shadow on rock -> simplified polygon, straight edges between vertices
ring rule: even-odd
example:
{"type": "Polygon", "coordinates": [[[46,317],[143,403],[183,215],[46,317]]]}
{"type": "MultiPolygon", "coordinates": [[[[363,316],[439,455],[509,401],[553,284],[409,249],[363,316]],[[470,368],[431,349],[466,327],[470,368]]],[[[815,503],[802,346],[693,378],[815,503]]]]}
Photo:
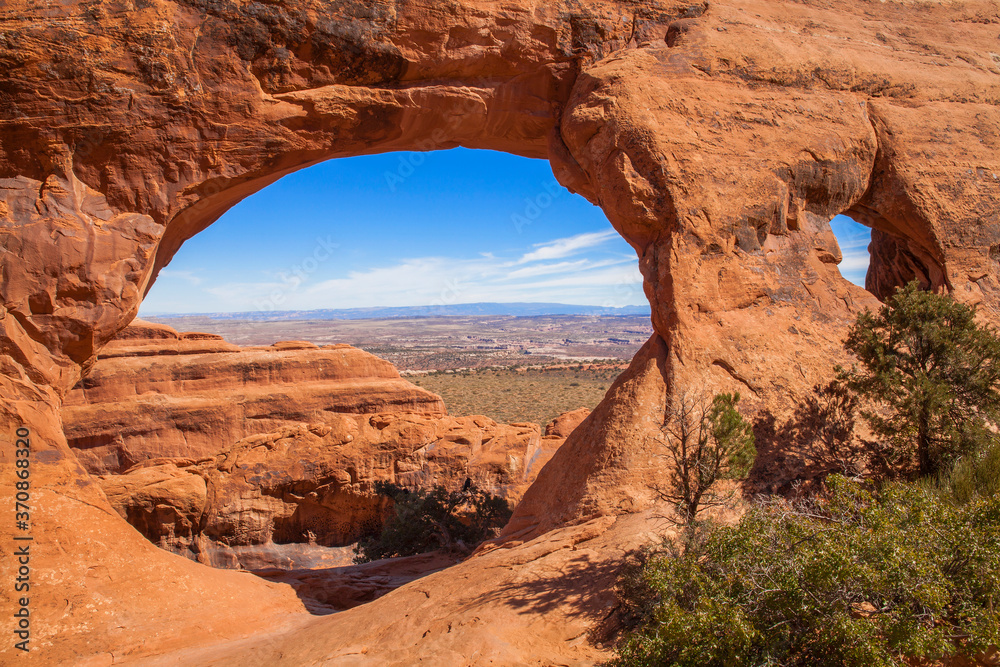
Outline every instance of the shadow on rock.
{"type": "Polygon", "coordinates": [[[814,388],[814,393],[799,402],[791,416],[781,424],[773,413],[766,411],[753,423],[758,456],[745,484],[745,493],[752,494],[796,495],[812,490],[830,474],[838,473],[853,477],[883,468],[883,459],[875,444],[858,436],[859,400],[837,382],[814,388]]]}
{"type": "Polygon", "coordinates": [[[515,609],[522,613],[545,614],[558,610],[560,614],[571,617],[591,617],[597,620],[606,615],[615,602],[613,588],[619,572],[620,563],[615,559],[594,559],[592,554],[563,549],[552,553],[539,560],[525,565],[517,577],[493,590],[482,601],[502,604],[515,609]]]}
{"type": "Polygon", "coordinates": [[[315,615],[326,615],[352,608],[372,601],[406,584],[454,565],[458,561],[450,554],[438,551],[419,555],[381,560],[363,564],[327,568],[284,570],[273,568],[252,571],[256,575],[273,582],[288,584],[293,588],[309,612],[315,615]]]}

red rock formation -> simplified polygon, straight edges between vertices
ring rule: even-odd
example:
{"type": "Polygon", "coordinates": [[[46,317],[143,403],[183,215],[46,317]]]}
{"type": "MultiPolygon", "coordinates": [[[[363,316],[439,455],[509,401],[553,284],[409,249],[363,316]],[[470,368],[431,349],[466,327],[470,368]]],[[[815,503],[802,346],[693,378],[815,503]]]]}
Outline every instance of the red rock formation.
{"type": "Polygon", "coordinates": [[[160,457],[206,458],[249,435],[272,432],[282,427],[319,422],[336,413],[400,412],[441,416],[447,414],[440,398],[402,379],[391,364],[345,344],[321,348],[309,343],[278,343],[270,347],[238,348],[210,334],[176,332],[166,326],[141,323],[128,326],[117,340],[111,341],[86,378],[65,397],[62,413],[66,436],[81,462],[92,473],[122,472],[143,461],[160,457]]]}
{"type": "Polygon", "coordinates": [[[580,408],[561,414],[545,427],[545,435],[560,438],[567,438],[589,415],[591,410],[587,408],[580,408]]]}
{"type": "Polygon", "coordinates": [[[412,556],[388,559],[357,565],[350,564],[325,568],[314,568],[297,570],[279,569],[259,569],[254,573],[271,581],[286,583],[292,587],[312,613],[323,614],[349,609],[371,601],[417,579],[456,564],[457,558],[439,551],[412,556]]]}
{"type": "MultiPolygon", "coordinates": [[[[102,348],[97,358],[102,359],[167,355],[190,355],[240,351],[239,347],[225,341],[220,335],[197,332],[189,332],[181,333],[166,325],[135,319],[102,348]]],[[[93,376],[93,368],[88,374],[88,378],[93,376]]]]}
{"type": "Polygon", "coordinates": [[[404,414],[351,415],[329,415],[324,422],[288,427],[275,432],[249,436],[202,461],[180,458],[150,459],[123,474],[102,475],[99,481],[113,507],[148,539],[162,547],[215,567],[256,567],[276,565],[288,560],[281,549],[272,549],[271,560],[263,560],[265,550],[239,549],[257,545],[308,543],[331,547],[346,546],[381,526],[388,502],[374,492],[375,481],[391,481],[414,489],[441,485],[456,491],[469,477],[481,488],[516,503],[564,438],[548,436],[542,441],[537,424],[502,425],[484,417],[450,417],[404,414]]]}
{"type": "Polygon", "coordinates": [[[65,433],[80,462],[100,476],[100,484],[115,510],[148,539],[164,548],[216,567],[295,565],[280,548],[242,549],[259,545],[311,543],[331,547],[349,545],[382,523],[387,501],[374,493],[375,481],[389,481],[416,489],[442,485],[456,490],[470,477],[479,487],[516,504],[540,470],[588,411],[583,409],[562,416],[547,428],[543,439],[537,424],[501,425],[485,417],[447,417],[440,398],[401,379],[391,364],[344,344],[320,348],[308,342],[282,342],[266,348],[238,348],[210,334],[176,332],[169,327],[136,320],[107,346],[85,380],[67,395],[62,412],[65,433]]]}
{"type": "MultiPolygon", "coordinates": [[[[109,340],[132,319],[151,281],[181,245],[238,201],[293,170],[330,158],[399,149],[488,148],[549,159],[560,182],[600,205],[639,256],[656,333],[604,401],[558,452],[520,505],[510,530],[535,541],[478,558],[405,587],[373,603],[296,629],[280,641],[262,638],[250,653],[264,664],[365,660],[382,664],[443,663],[474,655],[498,664],[587,661],[601,654],[582,639],[604,613],[600,571],[645,523],[592,516],[637,510],[650,504],[649,479],[660,472],[652,437],[669,394],[690,385],[742,390],[746,406],[763,415],[783,412],[830,374],[848,321],[874,297],[840,279],[828,219],[844,211],[890,237],[903,252],[875,252],[874,276],[903,276],[914,270],[891,263],[916,259],[933,288],[980,306],[985,318],[999,320],[1000,81],[995,57],[998,13],[993,2],[725,1],[699,4],[670,0],[556,2],[352,3],[154,0],[138,5],[70,0],[52,6],[13,0],[0,9],[0,433],[26,426],[33,432],[33,525],[52,545],[34,563],[49,577],[37,598],[37,640],[52,663],[96,655],[162,652],[227,635],[216,619],[247,634],[272,627],[266,609],[280,592],[245,580],[239,595],[216,572],[152,551],[121,521],[73,455],[60,428],[59,405],[109,340]],[[581,528],[546,528],[614,522],[611,532],[570,544],[581,528]]],[[[220,661],[247,665],[245,644],[220,661]]],[[[0,467],[10,469],[15,449],[0,447],[0,467]]],[[[6,481],[0,502],[14,494],[6,481]]]]}

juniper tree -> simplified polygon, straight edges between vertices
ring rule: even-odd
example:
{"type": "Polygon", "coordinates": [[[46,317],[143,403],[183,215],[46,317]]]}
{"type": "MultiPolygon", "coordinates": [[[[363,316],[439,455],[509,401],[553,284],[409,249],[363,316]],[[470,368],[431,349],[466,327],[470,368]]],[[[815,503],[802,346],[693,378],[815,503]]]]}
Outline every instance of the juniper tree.
{"type": "Polygon", "coordinates": [[[716,395],[710,404],[706,398],[682,394],[674,399],[668,410],[663,428],[665,457],[670,467],[670,482],[657,490],[662,499],[675,503],[682,523],[691,526],[702,508],[718,503],[718,498],[711,493],[711,488],[719,479],[739,479],[748,473],[757,455],[752,429],[735,408],[740,398],[739,393],[725,393],[716,395]]]}
{"type": "Polygon", "coordinates": [[[506,500],[479,489],[468,478],[464,487],[458,491],[450,491],[439,485],[429,489],[412,490],[387,482],[376,482],[375,489],[378,494],[388,497],[393,501],[393,514],[386,522],[380,534],[360,540],[355,549],[355,562],[362,563],[383,558],[413,555],[438,549],[468,551],[483,541],[496,536],[510,518],[512,512],[506,500]]]}
{"type": "Polygon", "coordinates": [[[960,455],[981,450],[992,436],[1000,411],[1000,338],[988,327],[977,323],[975,309],[948,297],[921,290],[915,280],[897,291],[876,314],[865,309],[850,330],[844,347],[857,356],[858,364],[849,370],[839,369],[841,379],[871,405],[862,412],[875,434],[885,439],[903,467],[915,458],[919,476],[929,476],[960,455]]]}
{"type": "Polygon", "coordinates": [[[737,525],[717,527],[707,538],[682,552],[668,541],[663,547],[631,555],[617,585],[621,617],[634,628],[624,637],[608,667],[743,665],[803,667],[900,667],[917,664],[984,664],[1000,640],[1000,578],[1000,496],[978,497],[966,505],[950,503],[917,483],[889,482],[875,495],[856,482],[834,475],[826,481],[827,492],[816,498],[795,502],[776,500],[752,506],[737,525]]]}

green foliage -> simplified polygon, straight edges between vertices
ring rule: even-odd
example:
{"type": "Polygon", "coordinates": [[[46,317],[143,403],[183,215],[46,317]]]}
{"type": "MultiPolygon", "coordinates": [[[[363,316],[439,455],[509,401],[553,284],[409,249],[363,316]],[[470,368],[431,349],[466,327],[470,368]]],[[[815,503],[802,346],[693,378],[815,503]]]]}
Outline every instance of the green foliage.
{"type": "Polygon", "coordinates": [[[719,479],[741,479],[749,473],[757,454],[752,429],[735,408],[740,398],[738,393],[716,395],[709,405],[705,399],[683,395],[677,397],[667,412],[667,418],[663,426],[665,456],[670,470],[669,483],[656,489],[661,498],[676,504],[682,523],[692,525],[700,509],[719,503],[718,499],[710,490],[719,479]]]}
{"type": "MultiPolygon", "coordinates": [[[[996,434],[1000,412],[1000,337],[975,321],[975,310],[946,297],[924,292],[913,282],[898,291],[877,314],[866,311],[859,316],[844,345],[860,362],[804,407],[798,436],[820,444],[818,456],[826,467],[857,473],[856,448],[844,446],[854,432],[853,416],[861,398],[863,415],[881,441],[869,454],[891,472],[915,472],[924,478],[919,484],[890,483],[875,493],[836,474],[828,479],[828,491],[819,498],[794,504],[782,500],[754,506],[736,526],[689,534],[679,547],[671,543],[633,555],[623,568],[618,590],[625,622],[635,629],[623,639],[613,665],[816,665],[899,666],[957,656],[974,657],[1000,645],[1000,439],[996,434]]],[[[668,497],[687,507],[691,522],[698,507],[689,505],[704,483],[701,449],[708,441],[739,442],[741,429],[735,427],[735,401],[718,396],[711,410],[674,411],[666,433],[680,474],[668,497]]],[[[738,447],[728,472],[735,477],[754,460],[740,457],[738,447]]]]}
{"type": "Polygon", "coordinates": [[[806,505],[783,502],[756,506],[736,527],[720,528],[681,554],[667,548],[643,555],[627,566],[619,590],[626,618],[638,619],[638,626],[619,646],[618,657],[608,664],[616,667],[666,665],[758,665],[874,667],[909,664],[905,657],[931,660],[958,654],[974,656],[1000,641],[1000,497],[978,498],[959,506],[920,486],[896,483],[886,486],[878,496],[839,476],[831,476],[827,495],[806,505]]]}
{"type": "Polygon", "coordinates": [[[1000,339],[993,331],[976,323],[974,309],[947,297],[920,290],[918,283],[913,282],[897,291],[877,313],[862,312],[850,331],[844,347],[857,356],[860,366],[839,373],[849,388],[870,402],[875,408],[862,411],[873,431],[890,445],[896,465],[903,469],[911,467],[915,456],[918,474],[925,476],[944,470],[955,458],[982,450],[991,438],[990,427],[996,425],[1000,411],[1000,339]]]}
{"type": "Polygon", "coordinates": [[[994,437],[987,446],[967,454],[958,460],[947,473],[940,476],[935,486],[955,503],[966,503],[977,497],[988,498],[1000,493],[1000,439],[994,437]]]}
{"type": "Polygon", "coordinates": [[[714,398],[708,417],[711,428],[712,440],[715,444],[713,455],[717,463],[713,462],[712,466],[719,469],[719,479],[742,479],[748,474],[754,463],[757,453],[752,427],[735,408],[741,397],[738,392],[718,394],[714,398]]]}
{"type": "Polygon", "coordinates": [[[355,562],[362,563],[378,559],[419,554],[439,549],[457,550],[470,550],[486,539],[496,536],[510,518],[512,511],[505,499],[487,493],[468,482],[462,491],[450,492],[440,485],[431,489],[414,491],[386,482],[376,482],[376,492],[393,500],[395,513],[385,524],[381,533],[377,536],[361,540],[355,549],[355,562]]]}

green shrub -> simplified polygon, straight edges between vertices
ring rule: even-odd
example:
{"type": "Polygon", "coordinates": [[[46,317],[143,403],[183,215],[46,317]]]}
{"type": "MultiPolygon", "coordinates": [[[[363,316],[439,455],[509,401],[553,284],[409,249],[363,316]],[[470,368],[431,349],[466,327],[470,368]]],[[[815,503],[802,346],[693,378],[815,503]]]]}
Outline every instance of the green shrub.
{"type": "Polygon", "coordinates": [[[386,482],[376,482],[376,492],[393,500],[394,515],[386,522],[380,535],[360,540],[355,550],[355,562],[362,563],[378,559],[419,554],[439,549],[469,551],[483,541],[496,536],[511,517],[512,511],[506,500],[482,491],[468,480],[462,491],[450,492],[440,485],[428,490],[411,490],[386,482]]]}
{"type": "Polygon", "coordinates": [[[667,547],[632,559],[618,587],[624,615],[637,623],[620,645],[612,666],[690,665],[884,666],[908,664],[903,657],[936,659],[957,654],[975,655],[1000,642],[1000,496],[974,498],[960,506],[919,485],[889,484],[877,496],[840,476],[830,477],[826,496],[806,504],[772,503],[755,506],[737,526],[718,528],[702,541],[691,543],[683,554],[667,547]]]}
{"type": "Polygon", "coordinates": [[[977,497],[989,498],[1000,493],[1000,438],[993,437],[989,444],[976,451],[970,452],[957,461],[947,473],[941,476],[936,485],[950,499],[958,503],[966,503],[977,497]]]}

